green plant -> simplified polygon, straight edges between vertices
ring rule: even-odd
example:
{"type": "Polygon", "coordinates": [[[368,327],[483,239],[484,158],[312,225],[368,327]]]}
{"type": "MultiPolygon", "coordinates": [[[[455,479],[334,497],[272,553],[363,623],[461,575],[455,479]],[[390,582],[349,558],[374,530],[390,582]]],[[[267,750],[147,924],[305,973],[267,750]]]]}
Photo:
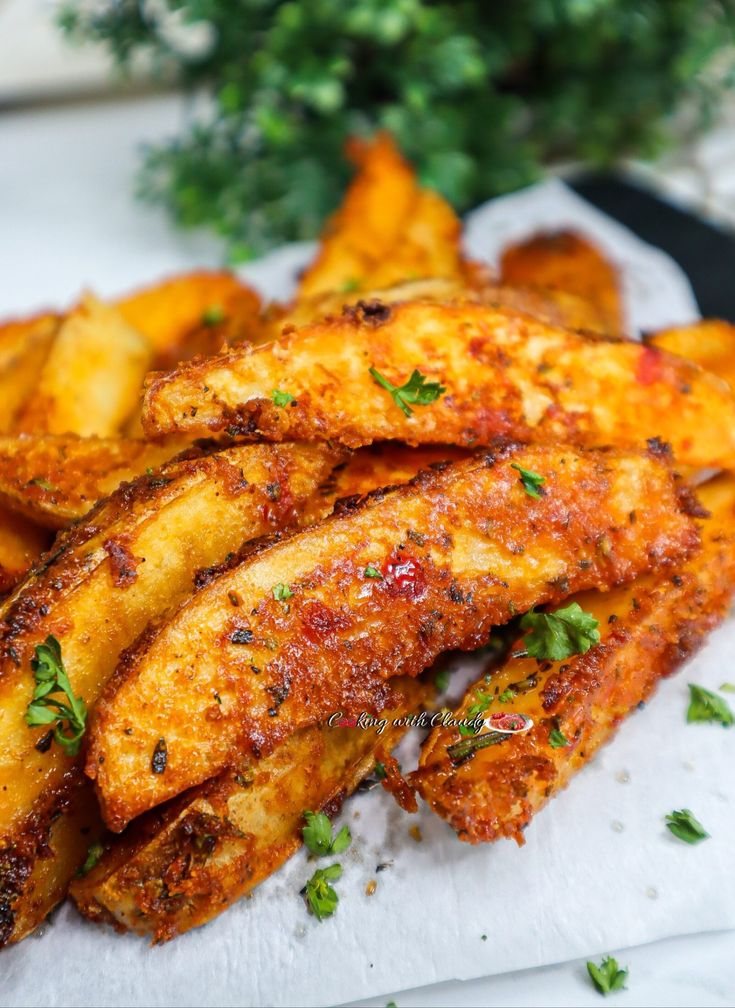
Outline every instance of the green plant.
{"type": "Polygon", "coordinates": [[[177,139],[147,150],[139,183],[141,196],[166,205],[180,226],[211,226],[226,239],[233,259],[246,258],[286,239],[313,238],[338,200],[350,172],[342,154],[346,136],[390,129],[426,184],[437,188],[461,211],[482,199],[533,181],[550,158],[574,156],[601,165],[630,152],[652,156],[670,139],[669,119],[686,98],[701,126],[724,88],[732,83],[729,55],[735,35],[735,0],[536,0],[441,2],[418,0],[91,0],[64,4],[60,24],[71,38],[105,44],[123,72],[144,58],[157,71],[212,96],[177,139]]]}

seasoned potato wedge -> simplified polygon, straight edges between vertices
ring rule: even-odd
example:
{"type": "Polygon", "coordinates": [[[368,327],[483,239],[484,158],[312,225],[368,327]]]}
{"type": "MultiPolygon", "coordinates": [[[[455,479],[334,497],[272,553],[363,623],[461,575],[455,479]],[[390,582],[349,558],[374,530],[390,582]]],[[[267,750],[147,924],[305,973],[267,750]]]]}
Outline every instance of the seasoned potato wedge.
{"type": "Polygon", "coordinates": [[[590,328],[612,335],[620,334],[625,330],[622,298],[617,270],[593,245],[580,235],[567,231],[539,233],[530,239],[508,247],[502,255],[500,270],[502,283],[510,285],[526,285],[568,292],[584,300],[596,314],[595,324],[590,328]]]}
{"type": "MultiPolygon", "coordinates": [[[[8,593],[23,578],[49,545],[52,538],[48,531],[29,519],[0,504],[0,596],[8,593]]],[[[0,725],[3,720],[0,713],[0,725]]]]}
{"type": "Polygon", "coordinates": [[[456,715],[470,720],[479,705],[485,718],[511,711],[533,718],[533,729],[520,735],[498,736],[487,722],[479,735],[463,737],[456,726],[435,727],[423,746],[419,770],[410,778],[429,805],[456,830],[460,838],[474,843],[510,836],[523,843],[523,831],[531,819],[612,736],[623,719],[650,695],[660,678],[669,674],[701,644],[705,635],[727,614],[735,585],[735,479],[728,474],[699,488],[698,494],[712,516],[703,521],[702,550],[672,572],[645,575],[628,586],[605,593],[585,592],[574,599],[598,620],[601,642],[586,653],[558,662],[543,662],[530,658],[510,658],[501,671],[473,684],[456,715]]]}
{"type": "Polygon", "coordinates": [[[47,356],[60,322],[60,316],[48,312],[29,318],[7,322],[0,326],[0,433],[12,430],[18,413],[34,391],[38,378],[47,356]]]}
{"type": "Polygon", "coordinates": [[[312,724],[339,708],[351,712],[383,708],[391,702],[390,675],[416,675],[444,650],[482,645],[491,627],[507,621],[514,612],[587,588],[605,587],[681,557],[698,543],[695,528],[679,507],[669,468],[660,457],[642,453],[578,452],[567,447],[510,447],[444,466],[401,487],[350,504],[324,522],[262,549],[210,582],[125,655],[95,711],[86,770],[97,782],[106,823],[118,831],[137,814],[216,774],[244,750],[266,754],[296,729],[312,724]],[[526,494],[515,465],[544,477],[544,494],[535,499],[526,494]]]}
{"type": "Polygon", "coordinates": [[[396,707],[380,714],[388,723],[384,732],[314,726],[293,734],[270,756],[257,762],[247,757],[216,778],[140,818],[113,842],[90,873],[72,884],[71,893],[82,913],[93,919],[152,936],[156,942],[167,940],[215,917],[273,873],[301,846],[304,810],[323,811],[331,816],[407,730],[391,721],[420,710],[424,696],[433,692],[419,681],[399,678],[395,683],[396,707]]]}
{"type": "Polygon", "coordinates": [[[691,325],[659,331],[647,337],[646,342],[653,346],[690,360],[727,381],[731,387],[735,389],[735,325],[715,318],[692,323],[691,325]]]}
{"type": "MultiPolygon", "coordinates": [[[[24,717],[35,686],[30,664],[36,648],[52,634],[60,643],[62,657],[74,694],[91,707],[124,648],[129,646],[150,620],[188,595],[194,586],[212,576],[211,567],[225,561],[247,540],[299,522],[314,490],[328,476],[336,454],[321,446],[293,445],[279,447],[253,446],[207,454],[197,450],[121,488],[92,511],[85,522],[60,535],[53,550],[0,610],[0,712],[4,744],[0,752],[0,867],[16,862],[19,850],[32,873],[33,857],[46,857],[42,839],[48,827],[47,809],[62,800],[75,764],[42,728],[29,728],[24,717]]],[[[25,933],[12,923],[18,913],[25,929],[40,920],[51,907],[38,905],[36,914],[28,910],[25,888],[18,891],[17,872],[0,873],[0,899],[9,940],[17,940],[25,933]]]]}
{"type": "Polygon", "coordinates": [[[392,438],[414,444],[440,441],[468,445],[486,443],[500,433],[524,439],[631,445],[656,436],[672,443],[679,463],[713,467],[735,465],[735,394],[722,380],[677,357],[634,342],[610,341],[553,327],[525,315],[483,305],[410,302],[392,306],[376,302],[359,305],[342,316],[302,328],[270,345],[239,350],[150,378],[145,397],[144,424],[149,434],[221,431],[247,439],[332,438],[351,446],[392,438]],[[433,402],[407,404],[409,416],[371,372],[371,366],[386,381],[400,388],[418,368],[429,383],[439,383],[444,391],[433,402]],[[285,408],[272,401],[275,388],[295,397],[285,408]]]}
{"type": "Polygon", "coordinates": [[[261,307],[259,295],[228,271],[199,271],[172,276],[150,287],[133,293],[117,302],[117,308],[129,324],[147,338],[153,347],[157,366],[169,366],[177,360],[188,359],[198,353],[215,353],[232,335],[232,327],[235,323],[245,339],[251,325],[257,328],[261,307]]]}
{"type": "Polygon", "coordinates": [[[370,143],[352,140],[347,151],[358,168],[358,173],[348,190],[341,206],[326,225],[316,259],[302,276],[297,301],[328,292],[343,292],[387,287],[400,282],[428,277],[460,278],[463,274],[460,248],[461,224],[449,205],[435,192],[420,188],[413,169],[402,157],[389,134],[381,133],[370,143]]]}
{"type": "Polygon", "coordinates": [[[128,439],[83,438],[73,435],[0,435],[0,502],[5,506],[30,518],[48,528],[59,529],[82,517],[101,498],[108,495],[122,483],[135,477],[173,457],[184,444],[154,443],[128,439]]]}
{"type": "Polygon", "coordinates": [[[19,415],[14,426],[17,431],[56,434],[72,433],[87,436],[109,437],[120,433],[125,422],[137,405],[144,376],[152,361],[152,349],[147,339],[129,325],[118,312],[90,295],[86,295],[78,306],[71,311],[60,326],[38,377],[36,389],[19,415]]]}

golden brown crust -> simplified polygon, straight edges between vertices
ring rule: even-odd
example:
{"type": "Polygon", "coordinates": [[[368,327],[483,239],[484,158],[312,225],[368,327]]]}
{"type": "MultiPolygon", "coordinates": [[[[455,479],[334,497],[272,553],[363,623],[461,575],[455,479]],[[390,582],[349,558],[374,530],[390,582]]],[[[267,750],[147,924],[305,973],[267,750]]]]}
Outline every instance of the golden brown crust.
{"type": "Polygon", "coordinates": [[[703,549],[685,564],[663,574],[650,574],[625,587],[602,594],[590,591],[574,599],[598,619],[602,642],[586,653],[560,662],[542,662],[529,658],[510,658],[500,672],[471,686],[456,714],[464,718],[479,698],[503,696],[508,688],[515,694],[506,704],[495,699],[484,716],[511,711],[533,718],[534,728],[462,759],[449,749],[464,740],[456,726],[435,727],[423,746],[419,769],[411,778],[424,800],[457,831],[460,839],[475,843],[510,836],[523,843],[523,831],[531,819],[612,736],[623,719],[649,696],[661,678],[671,673],[698,648],[706,634],[726,616],[735,584],[735,479],[728,475],[700,488],[702,501],[713,513],[703,524],[703,549]],[[560,730],[570,745],[553,748],[549,741],[552,729],[560,730]],[[523,683],[518,693],[512,687],[523,683]]]}
{"type": "Polygon", "coordinates": [[[51,313],[42,313],[31,317],[7,321],[0,325],[0,433],[13,429],[18,414],[35,391],[39,373],[45,362],[61,319],[59,315],[51,313]]]}
{"type": "Polygon", "coordinates": [[[488,443],[496,434],[531,440],[599,444],[638,445],[655,436],[671,443],[679,463],[725,466],[735,463],[735,395],[722,380],[677,357],[634,342],[612,341],[549,326],[526,315],[478,304],[413,302],[394,305],[362,304],[341,316],[302,328],[272,344],[223,355],[148,378],[143,419],[149,433],[221,431],[243,439],[334,438],[351,447],[388,438],[415,444],[440,441],[468,446],[488,443]],[[369,373],[371,366],[395,385],[402,385],[417,367],[429,382],[440,382],[446,390],[434,403],[413,406],[413,415],[407,417],[369,373]],[[289,392],[296,399],[283,409],[270,398],[274,387],[289,392]]]}
{"type": "Polygon", "coordinates": [[[161,626],[157,636],[128,651],[96,709],[86,771],[96,778],[107,823],[118,830],[135,815],[218,772],[237,751],[269,752],[292,732],[340,708],[351,712],[381,708],[390,702],[389,676],[420,673],[443,649],[476,647],[484,642],[491,627],[540,602],[560,600],[571,591],[611,585],[678,558],[696,546],[694,525],[681,513],[666,463],[649,455],[611,451],[582,453],[559,447],[503,448],[422,474],[405,486],[348,505],[325,522],[264,548],[202,589],[161,626]],[[543,475],[545,492],[538,501],[526,496],[514,464],[543,475]],[[152,769],[152,755],[159,744],[166,748],[166,766],[152,769]]]}
{"type": "Polygon", "coordinates": [[[688,326],[676,327],[654,333],[645,338],[650,345],[690,360],[726,380],[731,387],[735,389],[735,327],[732,323],[717,319],[704,319],[688,326]]]}

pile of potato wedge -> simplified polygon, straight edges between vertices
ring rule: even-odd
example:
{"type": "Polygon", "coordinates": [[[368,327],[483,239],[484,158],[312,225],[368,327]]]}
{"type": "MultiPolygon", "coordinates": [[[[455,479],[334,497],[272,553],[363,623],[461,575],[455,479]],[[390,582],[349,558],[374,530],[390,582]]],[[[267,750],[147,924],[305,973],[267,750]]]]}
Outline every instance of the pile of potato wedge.
{"type": "Polygon", "coordinates": [[[379,763],[387,786],[410,812],[422,799],[467,842],[515,838],[653,689],[694,651],[728,611],[735,583],[735,329],[716,320],[629,340],[616,270],[594,247],[573,233],[542,234],[506,250],[496,272],[463,256],[460,222],[440,196],[422,187],[387,135],[349,147],[357,172],[290,304],[264,305],[256,292],[226,271],[180,275],[111,303],[87,293],[67,312],[50,312],[0,325],[0,767],[0,945],[22,940],[69,891],[83,915],[163,941],[208,921],[273,873],[300,846],[305,809],[333,813],[379,763]],[[503,626],[508,649],[468,690],[458,709],[427,733],[417,768],[403,777],[390,753],[406,729],[400,718],[439,705],[431,667],[446,651],[479,649],[503,626]],[[538,616],[563,630],[564,647],[530,645],[538,616]],[[389,720],[384,734],[349,727],[363,711],[389,720]]]}

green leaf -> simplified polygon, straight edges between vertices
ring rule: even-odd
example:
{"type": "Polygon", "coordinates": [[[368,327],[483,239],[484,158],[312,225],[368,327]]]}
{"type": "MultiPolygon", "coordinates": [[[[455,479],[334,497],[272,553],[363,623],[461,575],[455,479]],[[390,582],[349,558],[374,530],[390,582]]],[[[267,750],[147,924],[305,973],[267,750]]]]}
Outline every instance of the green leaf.
{"type": "Polygon", "coordinates": [[[375,565],[369,564],[364,570],[364,575],[366,578],[379,579],[383,579],[383,576],[380,571],[375,565]]]}
{"type": "Polygon", "coordinates": [[[279,583],[273,587],[272,591],[273,597],[276,601],[286,601],[292,597],[293,597],[293,593],[289,586],[283,583],[279,583]]]}
{"type": "Polygon", "coordinates": [[[368,371],[377,383],[390,392],[395,403],[408,418],[414,413],[409,404],[427,405],[435,401],[447,391],[439,382],[429,382],[416,368],[412,373],[409,379],[401,386],[396,386],[391,383],[374,368],[370,367],[368,371]]]}
{"type": "Polygon", "coordinates": [[[689,684],[690,698],[686,719],[687,723],[706,722],[719,722],[724,728],[733,725],[735,717],[727,701],[701,686],[694,684],[689,684]]]}
{"type": "Polygon", "coordinates": [[[86,726],[87,711],[85,702],[74,694],[62,661],[60,643],[50,634],[44,643],[35,646],[35,656],[30,662],[36,684],[32,699],[28,706],[25,716],[26,723],[31,727],[46,725],[56,722],[53,738],[68,756],[73,757],[78,754],[86,726]],[[52,694],[64,694],[66,703],[59,697],[52,694]]]}
{"type": "Polygon", "coordinates": [[[222,322],[226,316],[223,307],[218,304],[214,304],[207,307],[202,314],[202,323],[207,326],[214,326],[222,322]]]}
{"type": "Polygon", "coordinates": [[[616,991],[624,989],[629,971],[627,967],[620,969],[616,960],[611,957],[604,957],[599,966],[588,960],[587,965],[588,973],[598,991],[605,996],[616,991]]]}
{"type": "Polygon", "coordinates": [[[295,397],[287,392],[274,388],[271,393],[271,398],[275,405],[282,408],[287,406],[291,403],[295,401],[295,397]]]}
{"type": "Polygon", "coordinates": [[[710,836],[689,809],[674,810],[664,818],[667,826],[671,833],[679,839],[689,844],[696,844],[706,839],[710,836]]]}
{"type": "Polygon", "coordinates": [[[729,682],[725,682],[719,687],[720,691],[728,693],[735,693],[735,684],[729,682]]]}
{"type": "Polygon", "coordinates": [[[545,482],[545,477],[528,470],[515,463],[511,463],[511,467],[519,472],[520,476],[520,480],[527,495],[533,498],[539,499],[543,494],[542,484],[545,482]]]}
{"type": "Polygon", "coordinates": [[[349,827],[345,824],[340,828],[331,844],[331,853],[336,854],[340,854],[350,846],[352,839],[349,827]]]}
{"type": "Polygon", "coordinates": [[[581,609],[578,603],[574,602],[552,613],[539,613],[532,610],[523,616],[520,622],[520,628],[531,631],[524,640],[524,646],[529,656],[545,660],[560,661],[573,655],[585,653],[600,640],[597,620],[590,614],[581,609]]]}
{"type": "Polygon", "coordinates": [[[385,767],[382,762],[376,762],[374,770],[375,775],[378,780],[382,780],[386,779],[387,775],[385,767]]]}
{"type": "Polygon", "coordinates": [[[307,904],[316,918],[321,921],[330,916],[335,912],[339,899],[330,882],[335,881],[341,877],[342,873],[341,865],[334,864],[326,868],[316,870],[306,884],[305,893],[307,904]]]}
{"type": "Polygon", "coordinates": [[[550,731],[549,738],[549,743],[552,748],[562,748],[567,747],[571,744],[561,730],[555,728],[550,731]]]}
{"type": "Polygon", "coordinates": [[[77,872],[78,876],[83,877],[87,875],[96,865],[104,852],[104,845],[100,842],[93,842],[89,847],[87,853],[86,858],[83,864],[77,872]]]}
{"type": "Polygon", "coordinates": [[[332,825],[328,817],[324,814],[305,811],[304,816],[306,823],[302,830],[303,840],[309,851],[319,857],[342,853],[350,845],[352,838],[348,825],[344,825],[333,839],[332,825]]]}
{"type": "Polygon", "coordinates": [[[448,668],[444,668],[436,673],[434,681],[437,691],[441,693],[445,692],[448,687],[450,679],[450,672],[448,668]]]}

